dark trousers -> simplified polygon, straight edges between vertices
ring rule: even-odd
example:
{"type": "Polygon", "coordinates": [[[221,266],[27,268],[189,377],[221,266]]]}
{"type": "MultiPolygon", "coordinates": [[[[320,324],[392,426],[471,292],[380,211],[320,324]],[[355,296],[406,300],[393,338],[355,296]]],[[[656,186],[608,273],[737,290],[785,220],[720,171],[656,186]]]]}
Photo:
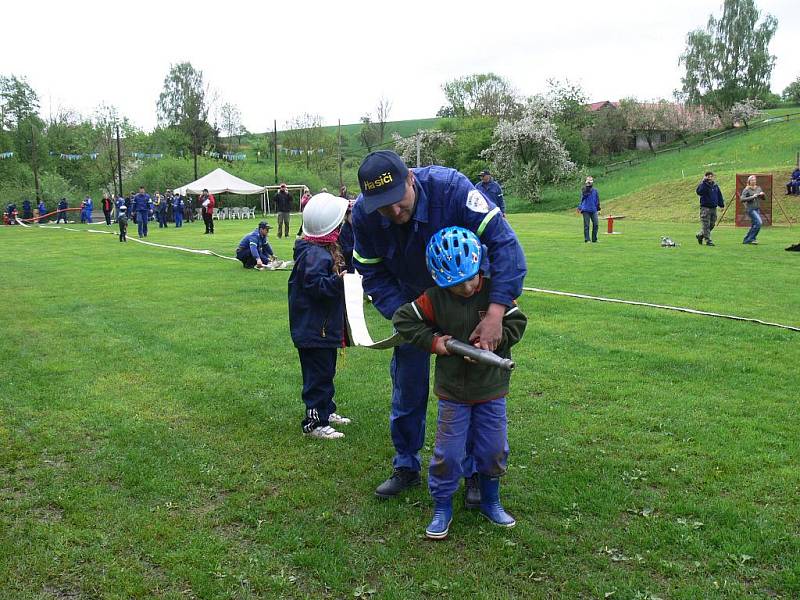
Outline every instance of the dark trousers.
{"type": "Polygon", "coordinates": [[[303,432],[307,433],[318,427],[327,426],[329,422],[329,415],[336,411],[336,405],[333,399],[335,393],[334,378],[336,369],[337,353],[337,348],[298,348],[303,381],[302,398],[306,407],[305,417],[301,423],[303,432]]]}
{"type": "Polygon", "coordinates": [[[148,232],[148,211],[136,211],[137,218],[136,219],[139,237],[146,237],[148,232]]]}
{"type": "Polygon", "coordinates": [[[67,212],[66,210],[58,211],[56,223],[57,224],[62,221],[62,219],[65,224],[67,223],[67,212]]]}
{"type": "Polygon", "coordinates": [[[586,243],[590,240],[589,233],[589,224],[592,223],[591,242],[597,242],[597,238],[599,223],[597,212],[582,212],[584,227],[584,238],[586,243]]]}
{"type": "Polygon", "coordinates": [[[118,221],[119,229],[119,238],[120,242],[125,242],[126,240],[127,228],[127,223],[119,222],[118,221]]]}
{"type": "Polygon", "coordinates": [[[104,217],[107,225],[110,226],[111,224],[111,213],[109,209],[109,211],[103,210],[104,217]]]}
{"type": "Polygon", "coordinates": [[[175,223],[175,227],[177,228],[182,227],[183,217],[183,215],[181,211],[176,211],[174,217],[175,223]]]}
{"type": "Polygon", "coordinates": [[[417,471],[421,470],[419,452],[424,443],[427,403],[429,392],[430,353],[409,344],[403,344],[395,348],[391,362],[390,369],[393,386],[390,419],[390,432],[396,453],[392,463],[394,468],[406,468],[417,471]]]}
{"type": "Polygon", "coordinates": [[[207,213],[203,213],[203,219],[206,229],[205,233],[209,233],[214,234],[214,226],[213,219],[212,215],[207,213]]]}
{"type": "Polygon", "coordinates": [[[167,223],[167,216],[166,211],[162,211],[157,213],[159,228],[165,228],[168,226],[167,223]]]}

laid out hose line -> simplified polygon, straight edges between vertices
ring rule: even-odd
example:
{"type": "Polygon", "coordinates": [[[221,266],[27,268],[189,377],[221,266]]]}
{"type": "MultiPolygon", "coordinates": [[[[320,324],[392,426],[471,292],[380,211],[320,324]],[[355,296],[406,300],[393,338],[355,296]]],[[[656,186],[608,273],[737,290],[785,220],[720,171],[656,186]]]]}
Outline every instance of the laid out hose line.
{"type": "MultiPolygon", "coordinates": [[[[238,261],[237,258],[224,255],[205,249],[195,249],[172,245],[161,244],[140,239],[133,237],[129,237],[128,240],[145,245],[196,254],[213,256],[227,260],[238,261]]],[[[43,229],[63,229],[69,231],[84,231],[90,233],[108,234],[116,236],[119,235],[114,231],[90,229],[83,230],[55,225],[38,225],[43,229]]],[[[266,265],[264,270],[274,271],[277,270],[287,270],[293,265],[293,261],[275,261],[274,266],[266,265]]]]}
{"type": "Polygon", "coordinates": [[[715,317],[754,323],[793,331],[800,332],[800,327],[770,322],[758,319],[698,310],[684,307],[680,307],[651,303],[610,298],[573,293],[530,287],[522,287],[524,291],[562,296],[606,302],[638,306],[642,306],[661,309],[681,312],[704,316],[715,317]]]}

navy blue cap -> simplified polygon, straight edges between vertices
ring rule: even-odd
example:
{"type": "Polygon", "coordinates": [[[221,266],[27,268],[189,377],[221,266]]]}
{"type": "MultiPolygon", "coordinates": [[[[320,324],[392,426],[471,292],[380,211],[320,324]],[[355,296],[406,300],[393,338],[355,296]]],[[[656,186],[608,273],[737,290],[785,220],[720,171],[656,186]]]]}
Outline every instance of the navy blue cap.
{"type": "Polygon", "coordinates": [[[370,153],[362,162],[358,171],[358,181],[364,200],[364,208],[367,213],[371,213],[379,208],[393,204],[401,200],[405,192],[405,185],[408,174],[408,169],[401,157],[392,151],[383,150],[370,153]]]}
{"type": "Polygon", "coordinates": [[[481,171],[480,175],[483,176],[491,176],[491,174],[489,170],[485,169],[481,171]]]}

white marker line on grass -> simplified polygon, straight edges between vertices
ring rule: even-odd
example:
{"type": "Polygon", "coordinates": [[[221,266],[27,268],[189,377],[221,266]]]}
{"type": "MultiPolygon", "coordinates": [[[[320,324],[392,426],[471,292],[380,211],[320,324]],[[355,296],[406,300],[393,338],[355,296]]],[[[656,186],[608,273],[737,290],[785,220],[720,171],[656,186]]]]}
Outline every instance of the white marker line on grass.
{"type": "Polygon", "coordinates": [[[699,315],[723,318],[740,321],[751,322],[764,325],[800,332],[800,327],[787,325],[764,321],[759,319],[743,317],[680,307],[642,302],[625,300],[572,293],[528,287],[521,288],[526,291],[593,300],[630,305],[650,307],[699,315]]]}

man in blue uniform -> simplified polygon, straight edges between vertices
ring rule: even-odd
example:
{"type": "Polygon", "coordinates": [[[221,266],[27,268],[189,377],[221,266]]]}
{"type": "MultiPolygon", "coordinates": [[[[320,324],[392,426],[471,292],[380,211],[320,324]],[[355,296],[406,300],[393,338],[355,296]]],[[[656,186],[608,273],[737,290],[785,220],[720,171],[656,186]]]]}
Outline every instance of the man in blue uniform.
{"type": "MultiPolygon", "coordinates": [[[[514,232],[502,216],[500,208],[478,191],[464,175],[453,169],[435,166],[409,170],[398,155],[390,151],[379,151],[367,155],[357,172],[362,193],[355,203],[352,216],[355,238],[354,265],[362,275],[365,292],[371,296],[374,306],[388,320],[400,306],[415,299],[434,283],[426,267],[425,250],[431,235],[447,226],[460,226],[472,230],[488,249],[489,271],[491,289],[489,311],[470,337],[470,342],[478,342],[481,348],[494,350],[502,339],[502,319],[506,310],[520,294],[526,270],[524,254],[514,232]]],[[[408,343],[395,348],[390,368],[393,384],[390,430],[395,451],[393,475],[375,490],[379,498],[389,498],[420,482],[420,450],[424,444],[426,407],[429,390],[429,354],[408,343]]],[[[475,477],[468,480],[467,500],[469,507],[478,507],[480,500],[475,477]]],[[[465,465],[465,473],[475,473],[473,465],[465,465]]]]}
{"type": "Polygon", "coordinates": [[[164,196],[163,198],[157,190],[155,196],[155,208],[159,225],[159,228],[168,228],[167,219],[167,209],[168,201],[164,196]]]}
{"type": "Polygon", "coordinates": [[[274,258],[274,253],[272,248],[267,239],[268,232],[271,227],[266,221],[261,221],[257,229],[245,236],[240,242],[236,252],[236,258],[242,262],[244,268],[263,268],[267,262],[274,258]]]}
{"type": "Polygon", "coordinates": [[[29,220],[33,218],[32,207],[30,200],[26,199],[22,202],[23,212],[22,219],[29,220]]]}
{"type": "Polygon", "coordinates": [[[800,194],[800,166],[795,168],[790,177],[789,181],[786,185],[787,195],[796,194],[800,194]]]}
{"type": "Polygon", "coordinates": [[[476,188],[489,200],[495,204],[500,210],[504,217],[506,212],[503,192],[501,187],[497,182],[493,180],[489,170],[483,170],[481,173],[481,181],[476,184],[476,188]]]}
{"type": "Polygon", "coordinates": [[[137,229],[139,238],[147,237],[148,229],[148,220],[151,213],[152,202],[149,194],[145,193],[145,187],[140,185],[139,192],[133,197],[133,208],[136,214],[137,229]]]}
{"type": "Polygon", "coordinates": [[[47,213],[47,211],[46,206],[44,201],[40,200],[37,206],[37,209],[39,213],[39,221],[40,223],[47,222],[47,219],[42,217],[47,213]]]}
{"type": "Polygon", "coordinates": [[[184,203],[183,198],[177,193],[172,197],[173,215],[176,229],[182,227],[184,211],[184,203]]]}

